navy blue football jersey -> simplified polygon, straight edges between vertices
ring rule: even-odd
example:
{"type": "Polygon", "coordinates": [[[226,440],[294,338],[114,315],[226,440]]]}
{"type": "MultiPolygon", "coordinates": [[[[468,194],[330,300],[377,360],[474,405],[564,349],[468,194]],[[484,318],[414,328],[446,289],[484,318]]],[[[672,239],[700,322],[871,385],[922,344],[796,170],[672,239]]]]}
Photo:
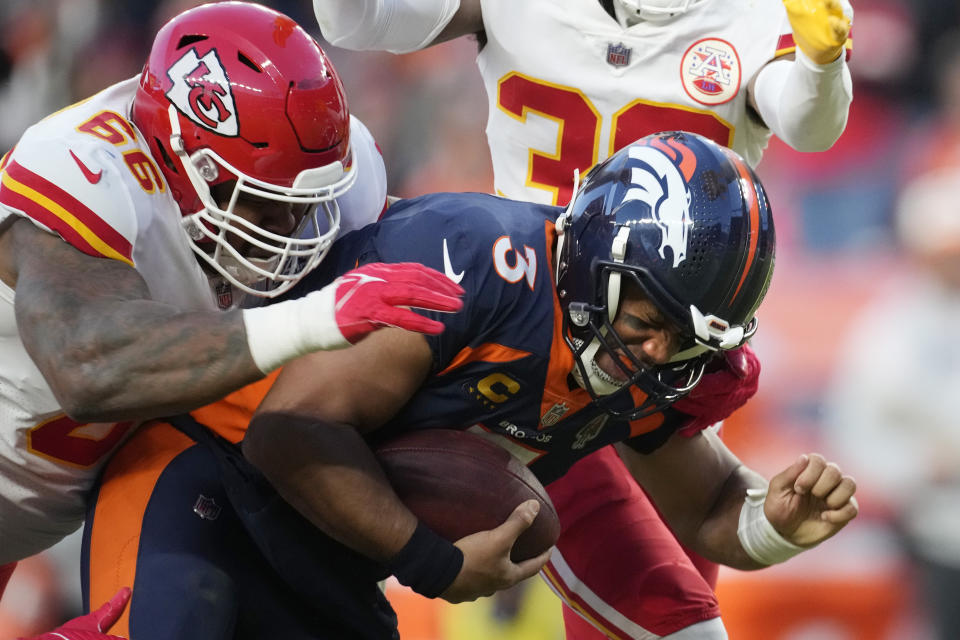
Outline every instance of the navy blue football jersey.
{"type": "Polygon", "coordinates": [[[560,476],[578,459],[607,444],[622,441],[645,453],[662,444],[687,418],[671,410],[632,422],[613,418],[595,406],[589,394],[572,381],[573,357],[561,335],[561,312],[556,293],[552,267],[556,236],[554,221],[562,209],[475,193],[438,193],[394,203],[380,222],[340,238],[320,268],[288,295],[297,296],[328,283],[337,274],[370,262],[418,262],[443,272],[465,289],[464,308],[456,314],[425,312],[445,325],[442,335],[426,336],[433,353],[433,372],[407,405],[373,437],[385,437],[404,430],[430,428],[467,429],[496,440],[525,462],[544,484],[560,476]]]}

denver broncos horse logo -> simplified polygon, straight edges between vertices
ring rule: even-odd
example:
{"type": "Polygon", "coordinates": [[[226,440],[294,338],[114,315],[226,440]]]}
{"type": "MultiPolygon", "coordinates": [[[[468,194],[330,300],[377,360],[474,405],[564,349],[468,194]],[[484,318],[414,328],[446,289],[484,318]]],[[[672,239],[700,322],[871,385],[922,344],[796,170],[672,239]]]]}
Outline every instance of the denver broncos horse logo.
{"type": "Polygon", "coordinates": [[[694,153],[682,145],[656,139],[646,144],[633,146],[628,150],[630,158],[635,161],[631,170],[631,185],[624,197],[624,201],[637,200],[647,204],[662,235],[661,243],[658,252],[661,258],[667,259],[666,248],[670,247],[674,268],[686,258],[689,228],[691,223],[690,212],[691,196],[687,182],[693,174],[696,164],[694,153]]]}

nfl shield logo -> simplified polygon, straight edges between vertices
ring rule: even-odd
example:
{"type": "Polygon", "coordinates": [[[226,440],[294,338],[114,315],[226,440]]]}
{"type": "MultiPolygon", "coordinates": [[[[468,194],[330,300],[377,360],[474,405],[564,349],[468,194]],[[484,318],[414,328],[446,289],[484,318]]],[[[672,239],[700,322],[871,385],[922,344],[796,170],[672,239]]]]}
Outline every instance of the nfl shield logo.
{"type": "Polygon", "coordinates": [[[549,427],[554,425],[569,411],[569,407],[564,403],[560,402],[553,405],[541,418],[541,427],[549,427]]]}
{"type": "Polygon", "coordinates": [[[217,303],[220,309],[229,309],[233,304],[232,289],[232,285],[228,282],[224,280],[220,280],[215,285],[215,292],[217,300],[217,303]]]}
{"type": "Polygon", "coordinates": [[[221,507],[215,503],[214,499],[200,494],[193,508],[194,513],[206,520],[216,520],[219,516],[221,511],[221,507]]]}
{"type": "Polygon", "coordinates": [[[621,67],[629,65],[632,50],[621,43],[615,44],[609,43],[607,50],[607,62],[614,67],[621,67]]]}

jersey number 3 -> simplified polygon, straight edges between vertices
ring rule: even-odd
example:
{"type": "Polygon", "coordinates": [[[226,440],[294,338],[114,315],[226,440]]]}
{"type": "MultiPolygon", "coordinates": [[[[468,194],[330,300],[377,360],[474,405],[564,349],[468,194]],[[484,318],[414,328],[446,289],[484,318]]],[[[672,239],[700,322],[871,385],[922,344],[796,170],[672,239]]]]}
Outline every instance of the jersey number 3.
{"type": "Polygon", "coordinates": [[[517,283],[524,278],[532,291],[535,287],[537,268],[537,258],[535,250],[525,245],[523,254],[513,247],[509,236],[501,236],[493,245],[493,257],[495,270],[500,277],[510,283],[517,283]]]}

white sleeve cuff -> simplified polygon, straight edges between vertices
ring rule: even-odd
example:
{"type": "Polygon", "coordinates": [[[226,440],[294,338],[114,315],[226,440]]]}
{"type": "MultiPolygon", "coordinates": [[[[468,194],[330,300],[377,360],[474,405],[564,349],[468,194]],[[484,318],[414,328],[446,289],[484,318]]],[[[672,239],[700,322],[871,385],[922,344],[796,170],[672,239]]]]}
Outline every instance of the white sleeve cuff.
{"type": "Polygon", "coordinates": [[[776,60],[769,63],[759,72],[754,87],[754,99],[761,117],[774,134],[797,151],[822,151],[830,148],[840,136],[845,128],[853,95],[850,72],[843,53],[836,60],[825,65],[816,64],[797,47],[795,60],[776,60]]]}

